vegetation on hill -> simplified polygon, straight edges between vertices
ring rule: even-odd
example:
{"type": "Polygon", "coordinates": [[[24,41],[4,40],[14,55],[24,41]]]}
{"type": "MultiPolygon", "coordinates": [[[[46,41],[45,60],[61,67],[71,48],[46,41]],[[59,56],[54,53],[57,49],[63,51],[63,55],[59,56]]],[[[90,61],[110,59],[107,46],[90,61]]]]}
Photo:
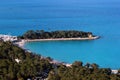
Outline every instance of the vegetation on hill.
{"type": "Polygon", "coordinates": [[[38,30],[34,31],[35,30],[30,30],[28,31],[21,36],[19,36],[20,38],[27,39],[42,39],[55,38],[78,38],[79,37],[83,38],[90,37],[88,36],[93,34],[90,32],[77,31],[73,30],[67,31],[52,31],[50,32],[42,30],[38,30]]]}
{"type": "Polygon", "coordinates": [[[83,65],[83,63],[79,61],[75,61],[70,67],[66,67],[65,65],[61,64],[53,64],[49,62],[53,59],[49,58],[42,58],[41,55],[36,54],[32,53],[30,53],[14,45],[10,42],[6,42],[0,41],[0,80],[27,80],[28,78],[34,80],[35,78],[37,79],[39,78],[41,80],[47,78],[49,80],[120,80],[120,76],[118,72],[118,74],[111,74],[111,69],[109,68],[98,68],[100,67],[96,64],[91,64],[87,63],[86,65],[83,65]],[[16,60],[17,58],[19,61],[18,63],[16,60]]]}
{"type": "Polygon", "coordinates": [[[48,60],[44,59],[42,59],[40,55],[38,55],[31,53],[27,52],[24,50],[14,45],[10,42],[0,42],[0,80],[27,80],[27,78],[34,78],[38,75],[42,75],[41,76],[46,78],[47,76],[47,75],[52,68],[52,66],[49,62],[48,60]],[[19,59],[20,61],[19,63],[15,61],[15,59],[19,59]]]}
{"type": "Polygon", "coordinates": [[[82,62],[78,61],[75,61],[72,65],[71,67],[67,67],[63,65],[61,65],[55,70],[50,71],[48,78],[50,80],[120,80],[120,75],[118,74],[111,74],[111,69],[109,68],[98,68],[100,67],[96,64],[95,63],[91,64],[87,63],[87,64],[83,66],[82,62]]]}

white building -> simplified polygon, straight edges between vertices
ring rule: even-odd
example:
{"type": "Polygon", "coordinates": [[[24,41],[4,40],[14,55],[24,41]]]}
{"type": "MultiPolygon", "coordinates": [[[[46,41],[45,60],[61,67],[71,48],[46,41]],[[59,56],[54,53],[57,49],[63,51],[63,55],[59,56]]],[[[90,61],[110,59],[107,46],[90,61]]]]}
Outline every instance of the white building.
{"type": "Polygon", "coordinates": [[[17,59],[14,60],[18,63],[22,60],[17,59]]]}
{"type": "Polygon", "coordinates": [[[17,36],[6,35],[0,34],[0,39],[2,39],[4,41],[17,41],[17,39],[18,41],[17,36]]]}

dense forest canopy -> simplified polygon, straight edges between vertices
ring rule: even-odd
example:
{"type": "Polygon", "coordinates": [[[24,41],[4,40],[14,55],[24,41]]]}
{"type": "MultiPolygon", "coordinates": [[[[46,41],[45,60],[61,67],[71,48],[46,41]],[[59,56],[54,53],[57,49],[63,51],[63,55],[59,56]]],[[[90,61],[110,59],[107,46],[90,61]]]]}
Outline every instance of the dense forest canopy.
{"type": "MultiPolygon", "coordinates": [[[[28,78],[32,78],[30,77],[34,78],[37,75],[41,74],[45,73],[43,74],[48,74],[49,72],[52,68],[52,66],[47,59],[41,59],[41,57],[42,56],[31,53],[27,52],[24,50],[14,45],[10,42],[0,42],[0,80],[26,80],[28,78]],[[19,59],[20,61],[18,64],[16,61],[16,59],[19,59]]],[[[42,75],[43,77],[47,77],[47,75],[42,75]]]]}
{"type": "Polygon", "coordinates": [[[79,38],[77,37],[84,38],[89,37],[89,35],[92,35],[92,32],[88,32],[78,31],[73,30],[65,31],[52,31],[50,32],[42,30],[38,30],[34,31],[35,30],[30,30],[26,32],[21,36],[20,37],[20,38],[29,39],[42,39],[55,38],[79,38]]]}
{"type": "Polygon", "coordinates": [[[118,74],[112,74],[110,68],[99,68],[99,66],[98,65],[94,63],[92,64],[88,63],[85,65],[83,65],[83,63],[79,61],[76,61],[69,67],[66,66],[61,63],[62,64],[54,64],[49,62],[53,60],[50,57],[46,58],[42,58],[41,55],[28,52],[15,45],[14,45],[10,42],[6,42],[0,41],[0,80],[27,80],[28,78],[34,80],[39,78],[40,80],[48,78],[46,79],[51,80],[120,80],[120,70],[118,74]],[[16,60],[17,58],[19,61],[18,63],[16,60]]]}

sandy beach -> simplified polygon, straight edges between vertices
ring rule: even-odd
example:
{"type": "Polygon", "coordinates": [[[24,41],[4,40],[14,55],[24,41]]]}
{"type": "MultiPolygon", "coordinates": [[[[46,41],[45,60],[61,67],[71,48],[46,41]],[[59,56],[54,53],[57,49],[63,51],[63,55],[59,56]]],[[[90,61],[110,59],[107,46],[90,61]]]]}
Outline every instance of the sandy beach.
{"type": "Polygon", "coordinates": [[[100,38],[100,36],[96,36],[94,37],[81,38],[57,38],[43,39],[23,39],[19,41],[14,43],[15,44],[22,48],[23,48],[25,43],[27,42],[31,42],[42,41],[65,41],[69,40],[67,41],[74,40],[74,41],[81,40],[94,40],[100,38]]]}
{"type": "Polygon", "coordinates": [[[45,39],[26,39],[23,41],[27,42],[40,41],[58,41],[71,40],[94,40],[100,38],[99,36],[94,36],[96,37],[92,37],[88,38],[90,37],[86,38],[57,38],[45,39]]]}

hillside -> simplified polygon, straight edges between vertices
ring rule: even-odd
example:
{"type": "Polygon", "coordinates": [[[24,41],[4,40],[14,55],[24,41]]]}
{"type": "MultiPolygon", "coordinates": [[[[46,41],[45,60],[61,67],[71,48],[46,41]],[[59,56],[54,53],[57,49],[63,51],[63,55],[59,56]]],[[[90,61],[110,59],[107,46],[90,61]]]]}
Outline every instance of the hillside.
{"type": "Polygon", "coordinates": [[[110,68],[98,68],[100,67],[96,64],[95,63],[91,64],[87,63],[86,65],[83,65],[83,63],[79,61],[75,61],[70,67],[67,67],[61,63],[62,64],[51,64],[50,61],[53,61],[49,58],[42,58],[41,55],[36,54],[34,53],[30,53],[22,49],[21,48],[14,45],[10,42],[6,42],[0,41],[0,80],[24,80],[28,79],[28,78],[33,80],[38,78],[42,80],[42,79],[55,80],[120,80],[120,76],[118,72],[118,74],[112,74],[110,68]]]}

